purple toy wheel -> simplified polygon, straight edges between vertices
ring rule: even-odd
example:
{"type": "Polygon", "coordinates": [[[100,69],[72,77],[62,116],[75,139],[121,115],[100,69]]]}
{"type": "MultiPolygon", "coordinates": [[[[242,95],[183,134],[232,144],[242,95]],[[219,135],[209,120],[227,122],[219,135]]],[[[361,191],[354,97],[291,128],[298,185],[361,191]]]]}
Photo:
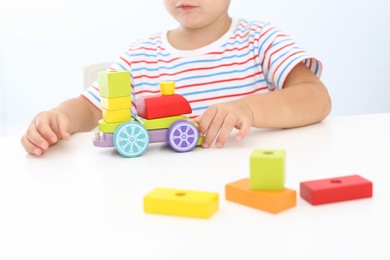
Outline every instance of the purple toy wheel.
{"type": "Polygon", "coordinates": [[[197,145],[199,137],[199,132],[195,125],[188,121],[184,120],[178,120],[172,124],[169,128],[167,132],[167,140],[169,144],[175,151],[180,152],[187,152],[192,150],[197,145]]]}

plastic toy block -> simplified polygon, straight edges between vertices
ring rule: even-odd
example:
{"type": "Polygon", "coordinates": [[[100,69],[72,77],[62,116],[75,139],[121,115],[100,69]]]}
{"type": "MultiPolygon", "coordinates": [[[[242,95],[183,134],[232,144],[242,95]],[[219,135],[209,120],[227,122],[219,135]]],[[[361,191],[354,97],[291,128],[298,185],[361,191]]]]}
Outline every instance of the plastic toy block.
{"type": "Polygon", "coordinates": [[[144,211],[147,213],[164,214],[189,217],[204,218],[208,218],[219,208],[219,198],[218,193],[213,192],[197,191],[161,188],[156,188],[146,195],[144,197],[144,211]]]}
{"type": "Polygon", "coordinates": [[[172,117],[169,117],[156,119],[148,120],[138,117],[135,119],[138,121],[148,130],[153,130],[160,129],[169,128],[170,125],[176,121],[184,119],[187,119],[183,116],[176,116],[172,117]]]}
{"type": "Polygon", "coordinates": [[[278,213],[292,207],[296,206],[296,191],[291,189],[286,188],[281,191],[268,191],[250,190],[250,181],[247,177],[246,179],[242,179],[232,183],[225,185],[225,195],[227,200],[245,205],[254,208],[258,209],[272,213],[278,213]]]}
{"type": "Polygon", "coordinates": [[[146,119],[154,119],[179,115],[190,114],[192,110],[187,100],[183,96],[176,94],[165,96],[154,96],[139,98],[136,103],[138,115],[146,119]]]}
{"type": "Polygon", "coordinates": [[[101,97],[110,98],[114,98],[131,96],[130,71],[105,71],[103,72],[99,72],[98,75],[99,92],[101,97]]]}
{"type": "Polygon", "coordinates": [[[317,205],[345,201],[372,197],[373,193],[373,186],[372,182],[358,175],[351,175],[349,176],[339,177],[316,180],[301,182],[300,185],[300,196],[312,205],[317,205]]]}
{"type": "Polygon", "coordinates": [[[284,190],[285,172],[285,150],[268,150],[254,149],[250,157],[250,188],[253,190],[284,190]]]}
{"type": "Polygon", "coordinates": [[[107,110],[103,108],[102,109],[102,116],[105,121],[109,123],[115,123],[119,122],[130,121],[131,119],[131,114],[130,109],[111,110],[107,110]]]}
{"type": "Polygon", "coordinates": [[[160,82],[160,89],[161,95],[166,96],[173,95],[175,90],[175,82],[171,81],[162,81],[164,82],[160,82]]]}
{"type": "Polygon", "coordinates": [[[100,103],[103,108],[107,110],[115,110],[126,109],[130,109],[132,105],[131,102],[131,97],[129,96],[124,96],[126,97],[110,98],[100,97],[100,103]]]}
{"type": "Polygon", "coordinates": [[[100,119],[98,122],[98,128],[100,132],[109,133],[114,133],[115,130],[117,126],[118,126],[123,122],[120,122],[110,123],[104,120],[105,119],[100,119]]]}

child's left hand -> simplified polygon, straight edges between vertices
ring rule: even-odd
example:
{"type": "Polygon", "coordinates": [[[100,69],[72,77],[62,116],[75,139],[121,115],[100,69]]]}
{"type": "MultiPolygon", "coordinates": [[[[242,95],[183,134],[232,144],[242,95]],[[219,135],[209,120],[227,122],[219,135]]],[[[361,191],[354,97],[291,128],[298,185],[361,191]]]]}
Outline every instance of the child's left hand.
{"type": "Polygon", "coordinates": [[[195,119],[199,124],[199,129],[200,135],[206,135],[202,144],[203,148],[209,148],[216,138],[216,145],[218,148],[222,148],[232,132],[233,128],[239,129],[239,131],[234,138],[237,140],[242,140],[248,133],[253,124],[254,116],[250,107],[243,102],[237,101],[230,102],[222,103],[210,106],[203,114],[195,119]]]}

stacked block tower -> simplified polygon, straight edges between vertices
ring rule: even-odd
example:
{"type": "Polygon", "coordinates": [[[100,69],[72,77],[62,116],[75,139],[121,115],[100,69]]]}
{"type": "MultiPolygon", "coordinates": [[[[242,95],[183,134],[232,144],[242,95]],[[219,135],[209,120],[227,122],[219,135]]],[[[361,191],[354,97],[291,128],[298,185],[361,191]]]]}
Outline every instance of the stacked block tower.
{"type": "MultiPolygon", "coordinates": [[[[130,73],[129,71],[105,71],[98,73],[99,90],[100,98],[100,102],[102,109],[102,119],[98,123],[99,131],[103,133],[104,138],[112,138],[112,135],[107,135],[104,133],[112,134],[121,123],[132,120],[131,113],[131,96],[130,73]]],[[[98,140],[102,137],[99,136],[94,137],[98,140]]]]}
{"type": "Polygon", "coordinates": [[[272,213],[278,213],[296,205],[296,191],[284,187],[285,177],[285,150],[268,150],[254,149],[250,157],[250,178],[245,178],[232,183],[230,183],[225,186],[226,198],[227,200],[265,211],[272,213]]]}

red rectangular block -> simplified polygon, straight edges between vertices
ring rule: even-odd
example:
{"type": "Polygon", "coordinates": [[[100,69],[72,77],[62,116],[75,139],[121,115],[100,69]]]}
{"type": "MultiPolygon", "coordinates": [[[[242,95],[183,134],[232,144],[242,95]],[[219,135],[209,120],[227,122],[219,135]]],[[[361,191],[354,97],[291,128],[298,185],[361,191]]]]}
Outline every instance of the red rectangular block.
{"type": "Polygon", "coordinates": [[[300,185],[300,196],[307,201],[313,205],[317,205],[336,202],[372,197],[373,191],[373,186],[372,182],[358,175],[350,175],[352,176],[347,176],[325,179],[301,182],[300,185]]]}

